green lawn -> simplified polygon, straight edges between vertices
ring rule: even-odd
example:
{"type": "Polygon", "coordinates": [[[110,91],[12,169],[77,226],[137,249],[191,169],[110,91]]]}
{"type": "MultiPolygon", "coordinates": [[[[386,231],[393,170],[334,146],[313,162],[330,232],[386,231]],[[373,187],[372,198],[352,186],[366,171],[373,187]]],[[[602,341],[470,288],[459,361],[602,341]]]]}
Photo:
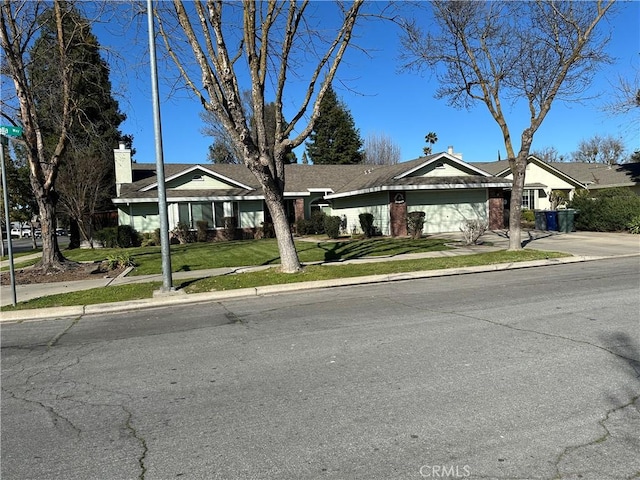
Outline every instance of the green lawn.
{"type": "MultiPolygon", "coordinates": [[[[468,255],[410,260],[385,261],[344,265],[336,264],[306,266],[303,272],[295,274],[282,274],[275,267],[264,270],[251,272],[175,282],[175,288],[182,288],[188,293],[219,291],[241,288],[309,281],[440,269],[455,268],[562,257],[568,255],[560,253],[531,250],[522,250],[517,252],[501,251],[468,255]]],[[[16,309],[31,309],[61,306],[84,305],[152,298],[152,292],[160,287],[161,283],[156,282],[123,285],[50,296],[19,303],[16,307],[3,307],[1,311],[10,311],[16,309]]],[[[302,249],[301,257],[313,259],[308,261],[325,260],[324,252],[330,256],[343,255],[337,258],[353,258],[365,256],[384,255],[392,256],[402,252],[426,251],[447,248],[443,242],[438,241],[434,243],[424,241],[396,240],[374,240],[357,243],[332,245],[309,243],[308,247],[302,249]]],[[[245,253],[253,249],[254,259],[263,258],[262,266],[276,262],[271,257],[273,245],[267,241],[259,241],[264,243],[249,245],[245,253]],[[259,254],[260,246],[265,247],[263,253],[259,254]]],[[[236,266],[242,266],[250,263],[231,253],[231,258],[238,262],[236,266]]],[[[159,253],[147,252],[146,262],[152,264],[161,260],[151,260],[155,254],[159,257],[159,253]]],[[[202,244],[197,250],[204,254],[217,258],[202,244]]],[[[184,252],[184,258],[195,263],[188,253],[184,252]]],[[[202,260],[198,265],[213,265],[202,260]]],[[[216,248],[226,244],[215,244],[216,248]]],[[[188,245],[182,250],[190,250],[188,245]]],[[[223,266],[232,266],[229,262],[223,266]]],[[[212,268],[208,266],[200,268],[212,268]]]]}
{"type": "MultiPolygon", "coordinates": [[[[173,272],[193,271],[213,268],[261,265],[278,265],[280,261],[276,240],[271,238],[261,240],[246,240],[210,243],[197,243],[171,246],[171,263],[173,272]]],[[[313,241],[296,241],[296,246],[301,262],[333,261],[375,256],[391,256],[400,254],[447,250],[446,241],[441,239],[382,239],[352,240],[329,242],[323,240],[313,241]]],[[[160,274],[162,270],[160,247],[139,247],[127,249],[84,249],[64,250],[64,254],[68,259],[78,261],[89,261],[104,260],[110,256],[125,253],[132,257],[137,266],[130,275],[160,274]]]]}

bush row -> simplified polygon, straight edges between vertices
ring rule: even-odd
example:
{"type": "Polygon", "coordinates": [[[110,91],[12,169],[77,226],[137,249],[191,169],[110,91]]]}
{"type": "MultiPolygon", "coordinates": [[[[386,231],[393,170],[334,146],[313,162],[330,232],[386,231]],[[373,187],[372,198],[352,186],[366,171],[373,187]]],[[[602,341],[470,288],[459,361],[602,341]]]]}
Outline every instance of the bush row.
{"type": "Polygon", "coordinates": [[[574,221],[576,229],[590,231],[611,232],[628,230],[632,232],[636,231],[640,232],[640,196],[636,195],[628,188],[612,188],[595,191],[577,191],[569,206],[578,211],[574,221]]]}

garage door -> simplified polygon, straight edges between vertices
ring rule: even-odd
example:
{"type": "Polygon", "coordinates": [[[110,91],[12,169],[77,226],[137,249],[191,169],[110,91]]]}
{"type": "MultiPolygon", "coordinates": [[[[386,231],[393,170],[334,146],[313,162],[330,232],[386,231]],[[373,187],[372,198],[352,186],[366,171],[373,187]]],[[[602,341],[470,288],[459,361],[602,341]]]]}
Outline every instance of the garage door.
{"type": "Polygon", "coordinates": [[[485,189],[477,190],[455,190],[420,192],[407,192],[406,198],[408,212],[415,211],[424,211],[426,214],[423,232],[430,234],[448,232],[458,232],[466,220],[473,220],[477,219],[487,221],[487,193],[485,189]]]}

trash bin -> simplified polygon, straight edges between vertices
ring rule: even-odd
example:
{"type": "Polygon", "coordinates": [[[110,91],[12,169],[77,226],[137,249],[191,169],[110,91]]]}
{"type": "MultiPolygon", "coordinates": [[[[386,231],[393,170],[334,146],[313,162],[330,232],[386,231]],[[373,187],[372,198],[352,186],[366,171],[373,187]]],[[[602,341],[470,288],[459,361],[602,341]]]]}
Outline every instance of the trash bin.
{"type": "Polygon", "coordinates": [[[575,210],[571,209],[567,209],[565,210],[560,210],[557,212],[558,224],[558,230],[562,232],[569,233],[574,230],[574,224],[575,210]]]}
{"type": "Polygon", "coordinates": [[[535,229],[538,230],[543,230],[543,231],[547,229],[547,225],[545,213],[544,211],[536,210],[535,212],[534,210],[535,220],[535,229]]]}
{"type": "Polygon", "coordinates": [[[551,231],[557,231],[558,229],[557,216],[557,211],[545,211],[546,223],[546,230],[551,231]]]}

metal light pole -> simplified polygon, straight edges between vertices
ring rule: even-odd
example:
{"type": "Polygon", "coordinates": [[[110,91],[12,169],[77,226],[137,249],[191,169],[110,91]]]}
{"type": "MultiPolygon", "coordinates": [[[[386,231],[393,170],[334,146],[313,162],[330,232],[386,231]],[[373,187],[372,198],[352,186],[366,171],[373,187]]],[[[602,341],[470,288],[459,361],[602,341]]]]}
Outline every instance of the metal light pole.
{"type": "Polygon", "coordinates": [[[170,247],[168,225],[168,216],[166,196],[162,140],[157,72],[155,39],[152,0],[147,0],[148,33],[149,37],[150,56],[154,122],[156,162],[158,193],[158,203],[160,226],[160,234],[163,284],[162,292],[168,292],[173,290],[171,268],[170,247]]]}

